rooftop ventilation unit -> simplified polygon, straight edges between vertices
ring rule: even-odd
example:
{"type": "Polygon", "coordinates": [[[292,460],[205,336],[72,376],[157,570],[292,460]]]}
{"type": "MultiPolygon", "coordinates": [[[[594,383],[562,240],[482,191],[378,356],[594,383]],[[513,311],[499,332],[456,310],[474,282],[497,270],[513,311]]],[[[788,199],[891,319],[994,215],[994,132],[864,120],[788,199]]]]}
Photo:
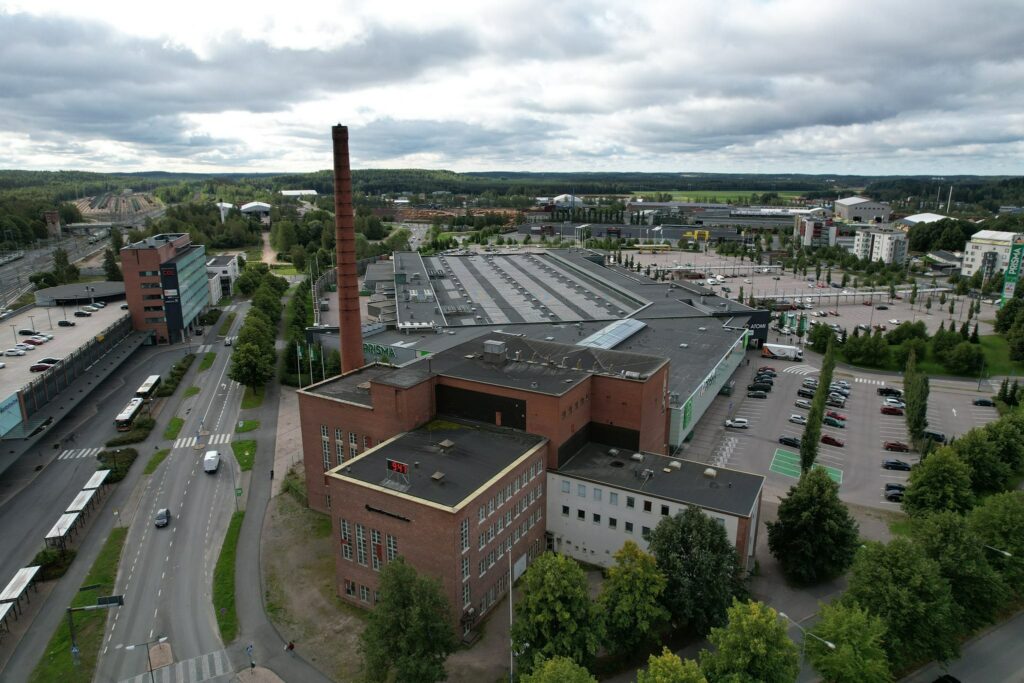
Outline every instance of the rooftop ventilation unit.
{"type": "Polygon", "coordinates": [[[672,460],[669,464],[669,468],[677,470],[681,470],[682,465],[680,461],[676,460],[672,460]]]}
{"type": "Polygon", "coordinates": [[[613,457],[617,457],[619,454],[619,449],[615,448],[609,448],[607,452],[608,455],[613,457]]]}
{"type": "Polygon", "coordinates": [[[641,453],[634,453],[629,457],[634,461],[639,462],[643,462],[644,458],[643,454],[641,453]]]}
{"type": "Polygon", "coordinates": [[[449,450],[454,447],[455,443],[449,439],[445,439],[437,444],[439,448],[443,451],[449,450]]]}
{"type": "Polygon", "coordinates": [[[707,478],[713,479],[717,477],[717,470],[711,467],[707,467],[703,472],[704,476],[707,478]]]}
{"type": "Polygon", "coordinates": [[[445,476],[445,473],[441,471],[435,471],[431,476],[431,478],[434,482],[441,483],[445,476]]]}

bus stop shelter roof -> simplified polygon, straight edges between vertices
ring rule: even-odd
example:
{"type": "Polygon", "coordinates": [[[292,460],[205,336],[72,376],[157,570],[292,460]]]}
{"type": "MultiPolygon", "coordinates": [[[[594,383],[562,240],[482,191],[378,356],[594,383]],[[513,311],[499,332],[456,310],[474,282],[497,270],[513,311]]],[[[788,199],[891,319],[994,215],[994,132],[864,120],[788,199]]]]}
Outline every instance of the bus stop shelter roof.
{"type": "Polygon", "coordinates": [[[86,489],[79,492],[79,493],[66,510],[67,513],[75,513],[83,511],[88,505],[98,489],[86,489]]]}
{"type": "Polygon", "coordinates": [[[22,596],[41,568],[40,566],[31,566],[19,570],[0,595],[0,602],[4,603],[8,602],[17,601],[22,596]]]}
{"type": "Polygon", "coordinates": [[[111,472],[108,468],[103,470],[99,470],[95,472],[83,488],[84,489],[97,489],[102,485],[111,472]]]}
{"type": "Polygon", "coordinates": [[[62,514],[45,538],[46,541],[64,538],[74,526],[80,514],[78,512],[62,514]]]}

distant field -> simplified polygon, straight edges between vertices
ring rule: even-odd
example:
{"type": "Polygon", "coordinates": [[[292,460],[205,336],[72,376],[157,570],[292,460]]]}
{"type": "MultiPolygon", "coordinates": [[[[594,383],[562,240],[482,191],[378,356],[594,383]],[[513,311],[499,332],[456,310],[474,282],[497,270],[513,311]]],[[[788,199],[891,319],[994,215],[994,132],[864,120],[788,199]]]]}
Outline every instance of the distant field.
{"type": "Polygon", "coordinates": [[[634,190],[633,194],[641,195],[646,194],[671,194],[674,201],[709,202],[715,201],[724,203],[732,200],[749,198],[752,193],[760,195],[769,192],[775,192],[782,198],[794,199],[803,195],[804,191],[778,191],[767,189],[759,190],[714,190],[710,191],[698,190],[676,190],[668,191],[660,190],[654,191],[634,190]]]}

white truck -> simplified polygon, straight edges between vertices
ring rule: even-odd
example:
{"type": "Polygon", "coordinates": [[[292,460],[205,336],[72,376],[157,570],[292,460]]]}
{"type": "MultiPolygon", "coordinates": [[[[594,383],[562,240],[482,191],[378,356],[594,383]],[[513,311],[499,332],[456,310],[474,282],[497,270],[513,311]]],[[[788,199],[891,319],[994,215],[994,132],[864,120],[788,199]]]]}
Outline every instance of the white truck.
{"type": "Polygon", "coordinates": [[[802,361],[802,350],[795,346],[775,344],[764,344],[762,347],[762,356],[773,359],[782,359],[796,361],[802,361]]]}
{"type": "Polygon", "coordinates": [[[220,460],[220,456],[219,452],[215,450],[211,450],[206,452],[203,459],[203,466],[204,472],[209,474],[216,473],[219,467],[220,460]]]}

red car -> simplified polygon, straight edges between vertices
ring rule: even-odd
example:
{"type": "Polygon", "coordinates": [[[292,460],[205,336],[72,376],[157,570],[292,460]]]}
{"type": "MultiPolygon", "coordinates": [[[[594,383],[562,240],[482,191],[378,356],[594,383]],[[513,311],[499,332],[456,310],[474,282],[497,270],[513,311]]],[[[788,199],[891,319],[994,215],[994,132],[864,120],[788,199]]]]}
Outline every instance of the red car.
{"type": "Polygon", "coordinates": [[[775,368],[770,366],[763,366],[759,368],[758,367],[758,372],[764,372],[768,371],[772,372],[776,372],[775,368]]]}
{"type": "Polygon", "coordinates": [[[844,442],[836,437],[826,434],[821,437],[821,442],[825,444],[840,447],[844,447],[844,442]]]}
{"type": "Polygon", "coordinates": [[[883,446],[885,450],[889,451],[904,452],[909,452],[910,450],[909,446],[904,443],[896,441],[886,441],[883,446]]]}
{"type": "Polygon", "coordinates": [[[835,411],[827,411],[825,416],[831,417],[837,420],[846,421],[848,417],[844,415],[835,411]]]}
{"type": "Polygon", "coordinates": [[[863,301],[862,304],[866,306],[872,306],[872,303],[869,301],[863,301]]]}
{"type": "Polygon", "coordinates": [[[35,346],[39,346],[45,343],[37,339],[29,338],[22,339],[22,343],[26,343],[35,346]]]}
{"type": "Polygon", "coordinates": [[[894,415],[901,416],[905,414],[903,409],[891,406],[883,406],[880,410],[882,414],[889,415],[894,415]]]}

